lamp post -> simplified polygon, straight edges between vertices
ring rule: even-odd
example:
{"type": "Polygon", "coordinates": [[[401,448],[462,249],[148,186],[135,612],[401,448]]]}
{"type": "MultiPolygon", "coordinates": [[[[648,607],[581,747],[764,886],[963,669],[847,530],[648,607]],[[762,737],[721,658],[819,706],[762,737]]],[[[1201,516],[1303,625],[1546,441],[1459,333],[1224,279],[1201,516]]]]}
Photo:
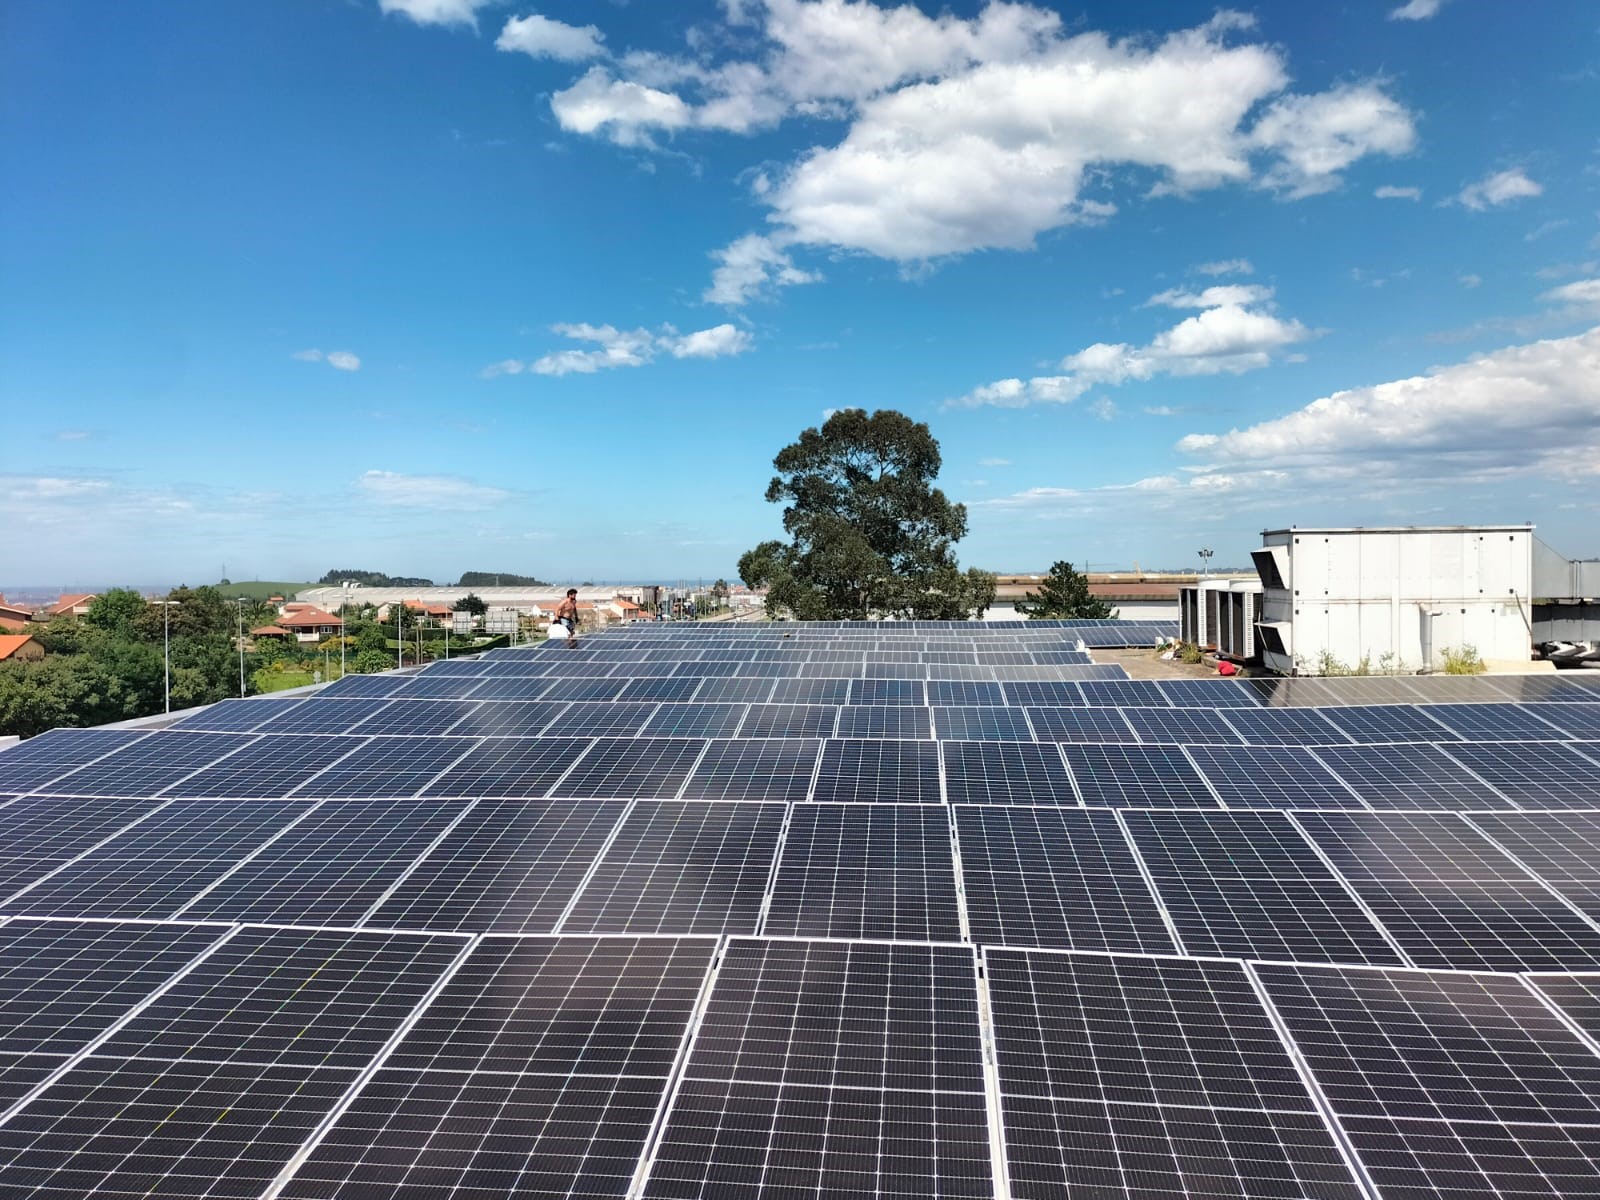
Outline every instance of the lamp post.
{"type": "Polygon", "coordinates": [[[246,689],[245,678],[245,660],[243,635],[243,609],[246,598],[240,595],[237,599],[238,609],[238,632],[237,641],[239,664],[239,690],[240,699],[244,698],[246,689]]]}
{"type": "Polygon", "coordinates": [[[352,581],[344,580],[341,584],[340,625],[341,671],[341,679],[346,672],[346,659],[347,621],[346,610],[348,603],[348,593],[352,581]]]}
{"type": "Polygon", "coordinates": [[[1207,578],[1209,574],[1209,561],[1213,555],[1214,551],[1210,548],[1201,548],[1198,553],[1202,563],[1202,578],[1207,578]]]}
{"type": "Polygon", "coordinates": [[[179,601],[170,600],[170,591],[167,597],[153,603],[160,603],[163,609],[163,651],[164,711],[170,714],[170,630],[169,607],[179,601]]]}

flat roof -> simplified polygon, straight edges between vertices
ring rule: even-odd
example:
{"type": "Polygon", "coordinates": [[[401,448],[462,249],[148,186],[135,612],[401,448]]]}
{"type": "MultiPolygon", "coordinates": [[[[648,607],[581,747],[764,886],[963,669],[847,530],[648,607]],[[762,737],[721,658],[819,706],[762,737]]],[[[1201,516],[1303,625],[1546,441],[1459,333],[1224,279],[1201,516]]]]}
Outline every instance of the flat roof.
{"type": "Polygon", "coordinates": [[[1460,532],[1531,531],[1536,527],[1531,523],[1515,524],[1461,525],[1357,526],[1353,527],[1299,526],[1263,530],[1262,535],[1297,533],[1425,533],[1460,532]]]}

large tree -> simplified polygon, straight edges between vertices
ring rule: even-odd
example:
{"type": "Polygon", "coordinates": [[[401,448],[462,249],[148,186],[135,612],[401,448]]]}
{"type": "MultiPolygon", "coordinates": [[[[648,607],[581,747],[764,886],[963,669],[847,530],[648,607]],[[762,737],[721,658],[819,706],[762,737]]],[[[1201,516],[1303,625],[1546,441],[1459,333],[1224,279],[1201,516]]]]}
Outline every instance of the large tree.
{"type": "Polygon", "coordinates": [[[1038,591],[1030,591],[1016,606],[1017,610],[1024,613],[1031,619],[1108,619],[1116,616],[1111,605],[1090,595],[1087,575],[1076,571],[1069,562],[1056,561],[1044,578],[1038,591]]]}
{"type": "Polygon", "coordinates": [[[768,588],[767,611],[771,616],[786,612],[802,620],[900,618],[963,619],[980,614],[994,599],[995,577],[975,569],[960,571],[952,547],[967,531],[966,510],[931,485],[941,466],[938,444],[927,426],[893,410],[844,409],[779,452],[766,500],[784,503],[783,524],[792,541],[766,541],[741,556],[738,572],[747,586],[768,588]]]}

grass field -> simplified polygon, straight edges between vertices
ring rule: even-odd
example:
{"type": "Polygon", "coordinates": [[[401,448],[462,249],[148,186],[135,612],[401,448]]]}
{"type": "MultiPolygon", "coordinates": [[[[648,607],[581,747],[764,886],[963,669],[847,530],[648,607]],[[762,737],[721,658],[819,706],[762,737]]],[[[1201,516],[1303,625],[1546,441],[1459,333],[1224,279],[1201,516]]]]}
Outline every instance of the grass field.
{"type": "Polygon", "coordinates": [[[263,602],[275,595],[293,599],[295,592],[320,585],[308,582],[262,581],[236,581],[226,584],[215,585],[225,598],[232,599],[242,596],[254,601],[263,602]]]}

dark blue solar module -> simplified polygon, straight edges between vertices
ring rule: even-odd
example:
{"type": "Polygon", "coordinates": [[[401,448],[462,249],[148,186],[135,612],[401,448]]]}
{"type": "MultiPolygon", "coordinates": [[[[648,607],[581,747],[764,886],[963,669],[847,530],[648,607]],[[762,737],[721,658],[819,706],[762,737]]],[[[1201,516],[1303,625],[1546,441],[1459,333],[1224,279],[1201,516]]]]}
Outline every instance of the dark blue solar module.
{"type": "Polygon", "coordinates": [[[1200,745],[1240,745],[1245,741],[1220,712],[1197,708],[1124,708],[1121,714],[1143,742],[1200,745]]]}
{"type": "Polygon", "coordinates": [[[143,731],[98,729],[82,730],[59,729],[46,732],[0,754],[0,789],[9,792],[28,792],[75,768],[98,759],[151,735],[143,731]]]}
{"type": "Polygon", "coordinates": [[[1357,705],[1324,709],[1321,714],[1353,741],[1359,743],[1434,743],[1459,740],[1459,736],[1430,717],[1431,707],[1400,704],[1357,705]]]}
{"type": "Polygon", "coordinates": [[[964,706],[960,707],[940,707],[933,709],[933,723],[940,740],[1011,741],[1035,741],[1033,730],[1021,708],[986,706],[964,706]]]}
{"type": "Polygon", "coordinates": [[[1558,740],[1571,735],[1552,722],[1559,720],[1564,710],[1552,708],[1493,703],[1470,703],[1466,704],[1433,704],[1427,708],[1427,714],[1469,741],[1541,741],[1558,740]],[[1542,715],[1547,710],[1550,715],[1548,719],[1542,715]]]}
{"type": "Polygon", "coordinates": [[[933,736],[929,708],[922,706],[863,705],[840,707],[835,733],[840,738],[880,738],[927,739],[933,736]]]}
{"type": "Polygon", "coordinates": [[[1123,718],[1119,709],[1109,708],[1028,708],[1026,712],[1029,723],[1037,740],[1068,743],[1079,742],[1105,742],[1118,743],[1136,741],[1138,736],[1123,718]]]}
{"type": "Polygon", "coordinates": [[[1137,807],[1150,806],[1214,806],[1219,802],[1181,747],[1162,746],[1095,744],[1062,744],[1061,750],[1084,804],[1137,807]]]}
{"type": "Polygon", "coordinates": [[[1009,742],[949,742],[941,743],[948,802],[952,804],[973,803],[1059,806],[1078,804],[1077,796],[1056,745],[1009,742]]]}

